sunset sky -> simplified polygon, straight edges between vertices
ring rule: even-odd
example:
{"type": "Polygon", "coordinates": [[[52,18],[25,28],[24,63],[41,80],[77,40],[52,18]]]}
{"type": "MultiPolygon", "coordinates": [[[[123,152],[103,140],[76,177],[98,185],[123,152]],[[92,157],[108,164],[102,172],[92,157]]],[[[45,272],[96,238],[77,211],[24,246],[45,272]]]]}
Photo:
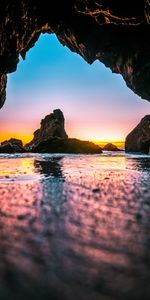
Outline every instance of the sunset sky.
{"type": "Polygon", "coordinates": [[[121,76],[114,74],[102,64],[97,61],[90,66],[78,55],[71,52],[67,47],[63,47],[54,35],[45,34],[41,36],[35,47],[30,50],[27,55],[25,61],[20,60],[17,71],[9,75],[7,89],[7,99],[5,105],[0,111],[0,141],[13,137],[21,138],[25,142],[31,140],[32,134],[39,126],[40,120],[55,109],[59,108],[63,111],[66,122],[66,130],[69,136],[87,140],[108,141],[117,141],[124,140],[126,136],[145,114],[149,114],[150,107],[150,103],[141,99],[130,90],[126,86],[121,76]]]}

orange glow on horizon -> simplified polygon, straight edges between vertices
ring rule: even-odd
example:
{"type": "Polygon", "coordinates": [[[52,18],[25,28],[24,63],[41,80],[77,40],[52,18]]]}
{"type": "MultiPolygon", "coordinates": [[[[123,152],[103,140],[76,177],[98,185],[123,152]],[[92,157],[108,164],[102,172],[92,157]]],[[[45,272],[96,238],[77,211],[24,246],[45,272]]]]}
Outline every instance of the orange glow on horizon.
{"type": "Polygon", "coordinates": [[[14,138],[22,140],[23,144],[25,144],[29,142],[33,139],[33,134],[29,134],[25,135],[24,133],[24,135],[15,133],[1,133],[0,136],[0,143],[6,140],[9,140],[10,138],[14,138]]]}
{"type": "MultiPolygon", "coordinates": [[[[11,138],[16,138],[22,140],[23,144],[25,144],[29,142],[33,139],[33,134],[21,135],[22,134],[12,133],[1,133],[0,136],[0,143],[6,140],[9,140],[11,138]]],[[[120,147],[124,147],[124,140],[120,141],[122,140],[118,140],[106,139],[108,138],[101,140],[95,139],[81,138],[80,136],[76,137],[82,140],[88,140],[92,142],[101,146],[102,147],[108,143],[112,143],[117,146],[120,147]]],[[[71,138],[73,138],[73,136],[68,136],[71,138]]]]}
{"type": "MultiPolygon", "coordinates": [[[[110,123],[104,124],[105,123],[100,124],[96,122],[95,124],[92,123],[90,124],[82,120],[78,123],[77,120],[73,120],[73,122],[68,121],[69,117],[66,117],[66,124],[65,129],[68,134],[69,138],[76,138],[82,140],[86,140],[91,141],[103,147],[106,143],[110,142],[121,148],[124,147],[124,143],[125,137],[130,130],[125,126],[125,127],[119,127],[119,129],[118,130],[117,124],[110,123]]],[[[36,129],[40,127],[40,124],[34,123],[36,122],[30,123],[28,122],[27,124],[23,123],[12,123],[8,122],[2,126],[0,136],[0,143],[5,140],[9,140],[11,138],[16,138],[22,140],[23,144],[25,144],[29,142],[33,139],[33,133],[36,129]]]]}
{"type": "Polygon", "coordinates": [[[112,140],[100,141],[92,140],[92,142],[100,146],[100,147],[104,147],[107,143],[111,143],[118,147],[119,148],[124,148],[125,142],[124,140],[120,141],[114,140],[116,141],[112,140]]]}
{"type": "Polygon", "coordinates": [[[93,142],[97,144],[101,144],[103,145],[109,142],[119,144],[121,141],[121,148],[123,143],[124,146],[124,144],[125,138],[130,131],[133,126],[134,128],[134,124],[132,127],[130,124],[123,124],[119,127],[118,124],[113,122],[109,122],[105,123],[106,122],[99,123],[96,119],[95,123],[91,122],[91,123],[81,120],[81,122],[75,122],[69,123],[66,122],[67,127],[66,130],[70,138],[71,137],[75,137],[82,140],[88,140],[93,142]]]}

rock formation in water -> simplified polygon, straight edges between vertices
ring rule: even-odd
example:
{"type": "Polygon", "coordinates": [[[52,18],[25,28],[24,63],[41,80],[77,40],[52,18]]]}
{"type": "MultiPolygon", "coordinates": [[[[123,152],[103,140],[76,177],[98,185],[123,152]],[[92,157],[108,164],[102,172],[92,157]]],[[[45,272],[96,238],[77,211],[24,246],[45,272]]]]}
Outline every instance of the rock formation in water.
{"type": "Polygon", "coordinates": [[[5,141],[1,143],[0,148],[0,153],[20,153],[25,152],[25,149],[24,149],[22,141],[18,139],[12,138],[10,139],[5,141]]]}
{"type": "Polygon", "coordinates": [[[150,153],[150,115],[146,115],[140,122],[130,133],[126,138],[125,145],[125,151],[128,152],[135,152],[150,153]]]}
{"type": "Polygon", "coordinates": [[[2,142],[0,146],[0,153],[16,153],[20,152],[20,153],[24,152],[55,153],[76,153],[91,154],[102,153],[101,148],[93,143],[88,141],[83,141],[76,139],[69,139],[67,135],[64,127],[65,123],[64,115],[60,109],[56,109],[48,115],[41,121],[41,125],[40,129],[36,130],[34,133],[34,137],[32,141],[23,147],[22,141],[17,139],[11,138],[10,140],[2,142]]]}
{"type": "Polygon", "coordinates": [[[56,108],[53,112],[48,115],[41,121],[41,125],[40,129],[36,130],[34,133],[34,137],[32,141],[25,146],[25,148],[27,151],[43,153],[85,153],[90,154],[101,153],[102,151],[100,147],[91,142],[87,141],[83,141],[76,139],[69,139],[66,133],[65,128],[65,121],[64,116],[61,110],[56,108]]]}
{"type": "Polygon", "coordinates": [[[55,109],[53,112],[48,115],[42,120],[41,121],[40,126],[41,124],[40,129],[37,129],[34,133],[34,137],[32,141],[26,145],[26,148],[30,149],[37,146],[37,145],[41,143],[45,140],[47,140],[54,137],[65,138],[67,138],[68,137],[65,131],[64,125],[65,121],[64,116],[61,110],[59,109],[55,109]]]}
{"type": "Polygon", "coordinates": [[[128,87],[143,98],[150,100],[150,45],[149,41],[150,25],[150,0],[139,0],[134,3],[130,0],[115,1],[109,0],[75,0],[49,1],[45,0],[41,1],[37,0],[5,0],[0,2],[0,15],[1,13],[0,23],[0,106],[2,106],[5,100],[5,94],[7,74],[16,70],[20,54],[24,60],[27,52],[36,43],[41,33],[55,33],[62,45],[66,45],[70,50],[79,54],[89,63],[98,60],[103,63],[114,72],[122,75],[128,87]]]}
{"type": "Polygon", "coordinates": [[[82,154],[98,154],[102,153],[102,149],[97,145],[92,142],[86,141],[81,140],[73,138],[66,138],[64,139],[56,137],[54,137],[47,140],[45,140],[41,142],[30,150],[32,150],[32,152],[43,153],[63,153],[82,154]]]}
{"type": "Polygon", "coordinates": [[[118,149],[117,146],[111,143],[107,143],[103,148],[103,150],[110,151],[120,151],[119,147],[118,149]]]}

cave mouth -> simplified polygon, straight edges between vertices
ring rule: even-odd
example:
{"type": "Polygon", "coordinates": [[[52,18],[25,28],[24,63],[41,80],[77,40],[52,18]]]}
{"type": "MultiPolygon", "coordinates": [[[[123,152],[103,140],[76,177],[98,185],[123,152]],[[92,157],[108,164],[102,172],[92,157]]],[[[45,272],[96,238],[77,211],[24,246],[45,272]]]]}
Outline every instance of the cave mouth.
{"type": "Polygon", "coordinates": [[[25,59],[28,50],[34,46],[41,33],[55,33],[62,44],[67,46],[70,50],[79,54],[90,64],[97,60],[101,61],[105,66],[110,68],[113,72],[121,74],[127,86],[137,94],[144,99],[150,100],[150,87],[149,83],[150,73],[150,56],[149,58],[150,47],[148,38],[149,34],[150,10],[150,4],[148,0],[140,0],[132,7],[129,0],[119,1],[103,1],[99,0],[95,1],[81,0],[62,1],[58,4],[53,2],[49,10],[49,3],[33,0],[13,1],[1,1],[0,8],[1,12],[0,29],[1,34],[0,37],[1,46],[0,57],[0,108],[5,103],[6,93],[7,74],[15,71],[17,67],[19,54],[25,59]]]}
{"type": "Polygon", "coordinates": [[[7,89],[7,101],[0,113],[1,141],[5,138],[13,137],[21,138],[25,143],[32,139],[32,134],[39,126],[40,120],[56,108],[60,108],[64,113],[66,121],[66,128],[69,136],[87,140],[98,141],[123,141],[126,135],[135,125],[140,118],[146,113],[149,108],[149,103],[145,101],[140,101],[138,97],[126,87],[122,78],[116,74],[112,74],[111,71],[97,60],[91,65],[87,64],[80,56],[72,52],[66,47],[62,47],[55,35],[45,34],[41,35],[34,47],[27,53],[25,62],[21,58],[16,72],[9,75],[7,89]]]}

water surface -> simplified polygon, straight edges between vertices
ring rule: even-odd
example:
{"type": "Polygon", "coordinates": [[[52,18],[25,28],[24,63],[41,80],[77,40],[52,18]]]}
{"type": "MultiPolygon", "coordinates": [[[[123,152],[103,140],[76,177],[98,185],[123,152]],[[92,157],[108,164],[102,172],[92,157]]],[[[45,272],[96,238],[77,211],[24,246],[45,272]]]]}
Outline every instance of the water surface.
{"type": "Polygon", "coordinates": [[[0,154],[0,300],[37,299],[41,300],[56,299],[68,300],[72,299],[85,300],[120,300],[124,299],[139,300],[150,300],[150,294],[150,207],[150,156],[142,155],[126,155],[122,152],[111,153],[107,152],[100,155],[23,154],[7,155],[0,154]]]}

